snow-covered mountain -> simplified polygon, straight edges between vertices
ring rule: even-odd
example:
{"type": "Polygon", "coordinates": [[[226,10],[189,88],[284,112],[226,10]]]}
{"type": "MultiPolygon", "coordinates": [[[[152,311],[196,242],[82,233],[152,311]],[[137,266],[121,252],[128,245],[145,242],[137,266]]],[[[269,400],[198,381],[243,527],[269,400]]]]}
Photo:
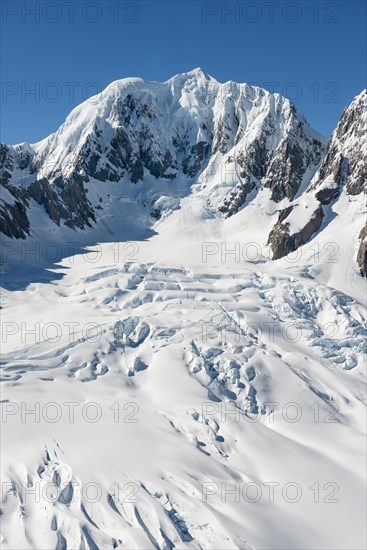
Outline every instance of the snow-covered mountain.
{"type": "Polygon", "coordinates": [[[161,83],[132,79],[120,80],[74,110],[57,132],[35,145],[0,146],[2,182],[0,228],[2,232],[1,375],[1,547],[5,550],[144,550],[203,549],[252,550],[362,550],[366,548],[365,396],[366,318],[366,255],[365,206],[363,200],[366,160],[364,145],[366,93],[362,93],[344,112],[328,146],[287,99],[244,84],[220,84],[198,69],[161,83]]]}
{"type": "Polygon", "coordinates": [[[32,146],[25,144],[14,147],[1,146],[2,183],[18,201],[13,208],[5,206],[1,229],[5,234],[18,237],[30,232],[25,213],[31,200],[43,205],[47,213],[54,222],[82,228],[98,220],[99,197],[89,197],[93,181],[114,182],[122,180],[137,184],[150,175],[172,181],[172,189],[180,176],[193,181],[200,179],[209,185],[218,170],[226,187],[217,209],[228,217],[244,205],[249,192],[261,186],[271,189],[271,199],[278,202],[286,197],[292,201],[300,187],[304,186],[317,169],[324,155],[324,140],[310,128],[301,113],[285,98],[248,85],[231,82],[220,84],[201,70],[196,70],[176,76],[164,83],[149,82],[136,78],[114,82],[103,92],[74,109],[59,130],[43,141],[32,146]],[[19,224],[19,216],[23,219],[23,225],[19,224]]]}
{"type": "MultiPolygon", "coordinates": [[[[77,229],[101,226],[101,218],[109,217],[109,231],[115,233],[109,189],[115,190],[114,183],[123,184],[119,193],[129,197],[129,203],[144,204],[144,225],[151,228],[164,210],[177,207],[180,199],[192,192],[193,185],[201,183],[201,195],[206,196],[211,216],[227,218],[244,209],[261,192],[260,202],[270,215],[268,238],[273,260],[282,257],[307,242],[321,228],[324,217],[324,206],[337,199],[342,191],[352,196],[360,195],[364,189],[366,177],[366,154],[363,137],[366,131],[366,92],[361,93],[344,112],[327,148],[325,139],[310,128],[303,115],[285,98],[256,87],[232,82],[221,84],[200,69],[180,74],[163,83],[145,81],[139,78],[129,78],[114,82],[101,93],[75,108],[58,131],[37,144],[0,145],[1,192],[0,229],[7,237],[24,238],[42,226],[43,210],[55,224],[77,229]],[[42,206],[37,211],[35,228],[29,219],[36,204],[42,206]]],[[[366,273],[365,242],[362,229],[358,263],[362,274],[366,273]]],[[[117,217],[123,217],[126,206],[122,205],[117,217]]]]}

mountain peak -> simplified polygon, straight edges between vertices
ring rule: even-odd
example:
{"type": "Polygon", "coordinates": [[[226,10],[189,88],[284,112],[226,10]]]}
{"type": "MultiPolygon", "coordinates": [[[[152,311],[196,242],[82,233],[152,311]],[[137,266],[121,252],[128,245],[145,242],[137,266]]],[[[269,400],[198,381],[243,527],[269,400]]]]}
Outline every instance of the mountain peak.
{"type": "Polygon", "coordinates": [[[184,73],[179,73],[175,75],[168,80],[168,82],[172,81],[192,79],[196,80],[198,82],[205,82],[212,81],[216,82],[216,80],[211,76],[206,73],[200,66],[189,71],[183,72],[184,73]]]}
{"type": "Polygon", "coordinates": [[[189,71],[185,74],[191,75],[189,76],[203,77],[206,79],[210,79],[211,78],[201,67],[197,67],[189,71]]]}

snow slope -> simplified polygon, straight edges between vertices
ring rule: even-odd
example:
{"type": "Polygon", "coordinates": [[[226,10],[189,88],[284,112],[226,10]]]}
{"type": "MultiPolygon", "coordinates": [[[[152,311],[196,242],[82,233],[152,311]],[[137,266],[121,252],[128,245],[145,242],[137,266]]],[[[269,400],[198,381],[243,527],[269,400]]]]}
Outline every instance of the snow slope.
{"type": "MultiPolygon", "coordinates": [[[[232,182],[205,164],[192,176],[183,171],[194,169],[199,149],[189,152],[204,136],[201,92],[214,90],[209,102],[214,113],[222,105],[217,98],[219,84],[200,71],[174,77],[164,84],[132,79],[118,84],[118,99],[124,86],[137,88],[149,107],[138,118],[171,105],[173,113],[196,134],[185,153],[159,168],[160,150],[149,156],[130,156],[127,169],[117,163],[109,169],[125,171],[123,177],[103,182],[97,161],[92,173],[74,178],[89,155],[83,147],[89,135],[96,139],[93,150],[110,145],[115,99],[111,89],[96,97],[95,104],[75,109],[59,132],[36,145],[2,149],[5,158],[4,229],[24,231],[26,239],[4,236],[2,276],[1,453],[1,547],[7,550],[185,549],[349,550],[366,548],[366,391],[366,283],[357,266],[358,233],[365,217],[362,193],[350,194],[344,186],[326,207],[321,229],[293,252],[273,262],[268,237],[281,211],[294,204],[312,210],[314,194],[305,190],[317,163],[297,179],[298,191],[291,199],[292,177],[281,180],[287,185],[274,185],[284,146],[288,156],[292,150],[294,113],[282,98],[260,96],[259,106],[243,111],[257,122],[234,133],[223,131],[221,153],[219,121],[205,163],[214,158],[231,170],[232,182]],[[265,175],[256,176],[251,152],[240,165],[228,158],[241,148],[259,147],[263,140],[275,148],[265,175]],[[30,166],[35,159],[51,159],[64,173],[52,173],[43,162],[38,165],[40,183],[32,191],[39,201],[23,193],[34,182],[30,166]],[[265,138],[269,127],[260,123],[266,98],[269,104],[282,106],[271,126],[274,136],[265,138]],[[85,194],[95,214],[95,221],[72,209],[85,194]],[[240,207],[236,187],[245,174],[254,182],[240,207]],[[131,182],[133,158],[144,163],[144,179],[131,182]],[[22,203],[30,226],[11,224],[10,214],[20,213],[22,203]],[[150,104],[146,96],[154,92],[158,103],[150,104]]],[[[173,130],[172,120],[157,118],[153,125],[160,149],[173,130]]],[[[288,215],[292,233],[301,230],[309,217],[296,218],[297,206],[288,215]]],[[[236,101],[253,92],[245,85],[235,85],[236,101]]],[[[306,156],[311,130],[304,122],[306,156]]],[[[223,99],[230,120],[233,102],[223,99]]]]}
{"type": "Polygon", "coordinates": [[[210,221],[200,225],[192,208],[184,205],[159,225],[159,233],[144,242],[102,244],[86,253],[64,259],[57,267],[63,277],[44,283],[30,283],[24,291],[4,291],[2,317],[6,337],[3,341],[2,406],[2,474],[4,495],[2,547],[7,548],[195,548],[344,549],[365,547],[365,483],[363,466],[365,458],[365,379],[364,375],[365,311],[362,292],[357,299],[318,280],[307,269],[287,264],[274,271],[273,264],[245,262],[207,246],[210,221]],[[36,416],[25,411],[40,408],[36,416]]]}

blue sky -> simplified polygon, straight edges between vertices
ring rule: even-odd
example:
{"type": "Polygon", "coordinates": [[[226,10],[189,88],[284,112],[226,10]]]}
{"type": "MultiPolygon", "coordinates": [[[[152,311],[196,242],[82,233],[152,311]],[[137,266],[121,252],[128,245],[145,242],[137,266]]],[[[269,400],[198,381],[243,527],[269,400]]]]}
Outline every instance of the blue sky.
{"type": "Polygon", "coordinates": [[[1,2],[1,111],[1,139],[7,143],[36,142],[57,129],[73,107],[102,89],[112,81],[127,76],[138,76],[153,80],[165,80],[173,75],[199,66],[220,81],[232,80],[252,83],[282,93],[294,101],[314,128],[325,135],[330,135],[343,109],[366,85],[366,2],[357,0],[331,1],[244,0],[235,2],[167,1],[70,0],[8,1],[1,2]]]}

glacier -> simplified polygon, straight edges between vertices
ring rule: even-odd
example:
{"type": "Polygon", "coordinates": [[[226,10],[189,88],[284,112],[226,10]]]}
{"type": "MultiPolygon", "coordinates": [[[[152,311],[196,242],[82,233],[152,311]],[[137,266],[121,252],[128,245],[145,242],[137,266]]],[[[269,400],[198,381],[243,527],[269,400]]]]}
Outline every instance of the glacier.
{"type": "Polygon", "coordinates": [[[345,110],[329,142],[310,127],[302,114],[285,98],[246,84],[220,83],[199,68],[161,83],[134,78],[114,82],[102,93],[74,109],[59,130],[39,143],[0,146],[2,259],[1,470],[2,487],[1,544],[4,549],[185,549],[365,549],[366,485],[365,473],[366,445],[366,280],[363,274],[366,156],[365,152],[366,92],[362,92],[345,110]]]}

